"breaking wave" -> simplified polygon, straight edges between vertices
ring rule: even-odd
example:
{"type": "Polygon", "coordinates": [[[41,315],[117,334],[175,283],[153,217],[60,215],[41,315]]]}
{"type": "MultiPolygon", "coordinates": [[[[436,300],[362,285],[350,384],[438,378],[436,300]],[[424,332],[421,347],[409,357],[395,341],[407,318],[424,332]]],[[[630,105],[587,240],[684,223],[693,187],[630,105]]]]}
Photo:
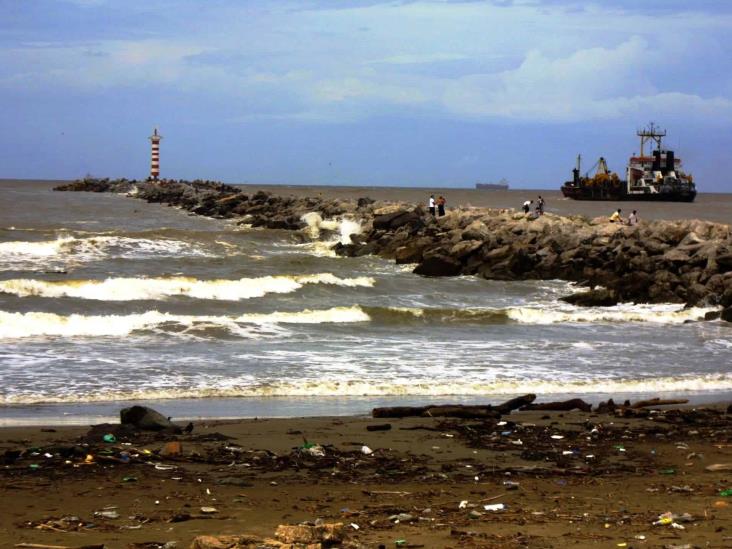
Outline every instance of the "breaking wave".
{"type": "Polygon", "coordinates": [[[581,308],[554,304],[550,306],[532,306],[501,308],[468,309],[412,308],[407,307],[401,308],[364,307],[365,311],[375,320],[387,323],[396,323],[413,321],[476,324],[504,324],[508,322],[514,322],[526,324],[587,323],[607,323],[640,322],[663,324],[679,324],[689,321],[703,320],[706,313],[715,310],[714,308],[691,308],[685,309],[680,305],[646,305],[622,304],[614,307],[598,308],[581,308]]]}
{"type": "Polygon", "coordinates": [[[12,241],[0,242],[0,270],[38,270],[40,261],[41,267],[45,264],[55,265],[61,262],[82,262],[99,260],[110,256],[125,258],[172,257],[184,256],[191,257],[206,257],[210,255],[199,246],[181,240],[136,238],[109,235],[79,238],[71,236],[61,236],[54,240],[38,241],[12,241]]]}
{"type": "Polygon", "coordinates": [[[355,220],[346,218],[336,219],[323,219],[319,213],[313,212],[302,215],[301,220],[307,224],[306,232],[314,241],[297,246],[318,257],[337,257],[333,248],[339,243],[346,245],[352,243],[351,236],[362,232],[361,223],[355,220]],[[327,240],[317,240],[320,238],[322,231],[329,231],[333,235],[327,240]]]}
{"type": "Polygon", "coordinates": [[[355,305],[347,307],[335,307],[323,310],[306,310],[298,312],[280,312],[234,316],[213,316],[177,315],[155,311],[128,315],[76,315],[63,316],[52,313],[36,312],[18,313],[0,312],[0,338],[19,338],[39,336],[124,336],[136,331],[148,331],[168,327],[162,330],[172,332],[199,331],[203,328],[225,330],[233,335],[249,337],[251,331],[241,329],[242,325],[303,324],[368,322],[380,324],[418,322],[439,323],[504,324],[510,322],[537,324],[551,324],[561,322],[587,323],[596,322],[645,322],[674,324],[703,319],[706,309],[695,309],[659,311],[658,306],[654,312],[599,311],[548,312],[530,308],[489,309],[485,310],[452,310],[369,307],[355,305]]]}
{"type": "Polygon", "coordinates": [[[369,277],[340,278],[328,273],[291,276],[267,276],[255,278],[244,278],[236,280],[201,280],[189,277],[149,278],[109,278],[104,280],[46,281],[30,279],[19,279],[0,281],[0,292],[16,295],[20,297],[34,296],[58,298],[65,297],[107,301],[158,300],[174,296],[184,296],[198,299],[225,300],[233,301],[260,297],[272,293],[292,293],[306,285],[321,284],[348,287],[373,287],[375,280],[369,277]]]}
{"type": "Polygon", "coordinates": [[[405,380],[352,380],[330,381],[311,379],[287,382],[277,381],[239,384],[226,381],[208,380],[194,387],[168,388],[151,388],[136,390],[96,390],[92,392],[81,392],[75,391],[65,394],[24,393],[0,396],[0,405],[17,404],[103,402],[110,401],[244,397],[255,398],[278,397],[360,397],[419,396],[425,397],[511,395],[533,393],[544,395],[587,395],[660,394],[680,394],[727,391],[732,390],[732,375],[726,374],[650,378],[644,379],[590,379],[566,381],[556,381],[521,379],[473,383],[465,381],[405,380]]]}
{"type": "Polygon", "coordinates": [[[305,310],[297,312],[277,312],[261,314],[245,314],[238,316],[213,316],[177,315],[155,311],[126,315],[82,315],[76,314],[65,316],[52,313],[36,312],[16,313],[0,312],[0,338],[13,339],[43,336],[86,337],[119,337],[126,336],[134,332],[151,331],[170,333],[187,333],[193,335],[206,335],[212,332],[216,335],[223,330],[228,335],[243,337],[256,337],[257,333],[251,330],[250,326],[264,326],[282,324],[311,324],[364,322],[370,319],[359,307],[334,307],[329,309],[319,310],[305,310]]]}

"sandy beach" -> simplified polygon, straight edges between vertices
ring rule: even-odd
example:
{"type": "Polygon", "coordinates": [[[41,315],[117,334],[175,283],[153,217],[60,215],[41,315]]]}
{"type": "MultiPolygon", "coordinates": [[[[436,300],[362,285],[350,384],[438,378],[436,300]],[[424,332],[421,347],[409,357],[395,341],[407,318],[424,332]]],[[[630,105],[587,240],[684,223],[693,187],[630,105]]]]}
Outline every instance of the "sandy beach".
{"type": "Polygon", "coordinates": [[[369,417],[265,419],[197,422],[191,434],[169,435],[142,432],[125,437],[114,424],[92,430],[82,427],[29,427],[0,429],[0,448],[5,460],[0,481],[0,546],[79,547],[98,543],[108,548],[189,546],[197,535],[251,534],[271,538],[278,525],[320,520],[343,524],[351,547],[730,547],[732,536],[729,490],[732,485],[732,416],[721,406],[664,411],[639,410],[606,414],[582,412],[514,412],[498,420],[431,418],[374,419],[369,417]],[[114,442],[103,442],[104,432],[121,434],[114,442]],[[370,431],[366,427],[387,424],[390,430],[370,431]],[[180,441],[180,454],[170,447],[174,440],[180,441]]]}

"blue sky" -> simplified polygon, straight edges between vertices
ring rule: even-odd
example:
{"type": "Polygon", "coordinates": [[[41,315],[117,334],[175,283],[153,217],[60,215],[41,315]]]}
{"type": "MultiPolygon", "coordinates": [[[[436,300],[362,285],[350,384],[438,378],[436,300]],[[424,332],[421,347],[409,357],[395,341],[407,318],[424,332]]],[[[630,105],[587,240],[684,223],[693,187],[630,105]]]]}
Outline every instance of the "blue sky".
{"type": "Polygon", "coordinates": [[[702,191],[732,191],[732,2],[725,0],[599,0],[591,3],[570,0],[406,1],[344,0],[295,2],[226,0],[0,0],[0,167],[0,177],[73,178],[87,174],[144,178],[149,166],[149,135],[156,124],[162,133],[161,160],[162,176],[259,183],[433,186],[468,186],[505,177],[516,187],[555,188],[568,177],[576,155],[581,152],[589,167],[602,154],[613,170],[622,171],[628,156],[639,148],[634,131],[652,120],[669,130],[668,146],[677,150],[702,191]]]}

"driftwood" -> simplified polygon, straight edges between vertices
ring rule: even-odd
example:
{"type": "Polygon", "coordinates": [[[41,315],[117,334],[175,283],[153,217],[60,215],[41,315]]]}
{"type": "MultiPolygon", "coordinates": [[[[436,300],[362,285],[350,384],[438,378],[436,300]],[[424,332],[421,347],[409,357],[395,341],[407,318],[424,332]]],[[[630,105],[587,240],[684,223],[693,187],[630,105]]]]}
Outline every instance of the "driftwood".
{"type": "Polygon", "coordinates": [[[527,394],[522,396],[509,400],[495,407],[501,414],[507,414],[524,406],[532,403],[536,398],[536,394],[527,394]]]}
{"type": "Polygon", "coordinates": [[[392,426],[388,423],[384,423],[386,424],[379,424],[367,425],[366,429],[368,430],[366,431],[386,431],[391,430],[392,426]]]}
{"type": "Polygon", "coordinates": [[[499,411],[489,406],[473,405],[445,405],[441,406],[428,407],[421,415],[428,417],[451,417],[471,419],[480,418],[498,419],[502,415],[499,411]]]}
{"type": "Polygon", "coordinates": [[[637,401],[629,407],[633,409],[637,409],[656,406],[669,405],[686,404],[690,401],[687,399],[667,399],[653,398],[653,399],[637,401]]]}
{"type": "Polygon", "coordinates": [[[570,400],[541,403],[534,403],[528,404],[520,408],[521,411],[537,410],[542,411],[570,411],[576,409],[586,412],[591,412],[592,405],[579,398],[575,398],[570,400]]]}
{"type": "Polygon", "coordinates": [[[688,403],[688,399],[668,399],[653,398],[651,399],[638,401],[633,404],[627,399],[623,404],[617,404],[611,399],[605,402],[601,402],[596,409],[596,413],[616,413],[616,411],[627,413],[633,410],[641,410],[645,408],[658,406],[669,405],[684,404],[688,403]]]}
{"type": "Polygon", "coordinates": [[[503,414],[509,413],[514,410],[531,403],[537,397],[533,393],[509,400],[497,406],[489,405],[432,405],[416,407],[392,407],[374,408],[371,415],[375,418],[427,417],[454,417],[471,419],[478,418],[488,418],[497,419],[503,414]]]}

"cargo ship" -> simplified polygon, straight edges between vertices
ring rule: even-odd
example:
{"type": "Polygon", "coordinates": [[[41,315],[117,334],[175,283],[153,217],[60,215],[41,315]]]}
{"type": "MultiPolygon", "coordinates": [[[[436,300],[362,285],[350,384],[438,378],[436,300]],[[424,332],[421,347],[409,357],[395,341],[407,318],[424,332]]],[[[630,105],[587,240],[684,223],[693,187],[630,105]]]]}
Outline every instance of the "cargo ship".
{"type": "Polygon", "coordinates": [[[687,174],[682,171],[681,159],[676,157],[674,151],[663,148],[662,141],[667,132],[658,129],[652,122],[648,127],[636,133],[640,138],[640,154],[631,157],[626,169],[626,180],[621,180],[616,174],[609,171],[605,159],[601,157],[598,161],[585,175],[581,176],[581,156],[577,157],[577,164],[573,171],[573,179],[562,186],[561,191],[565,197],[578,200],[613,200],[662,201],[693,202],[697,193],[691,174],[687,174]],[[652,142],[648,156],[644,153],[648,142],[652,142]],[[596,174],[590,177],[589,173],[596,167],[596,174]]]}
{"type": "Polygon", "coordinates": [[[474,185],[477,190],[502,190],[504,191],[509,189],[509,185],[507,179],[502,179],[497,183],[483,183],[479,182],[474,185]]]}

